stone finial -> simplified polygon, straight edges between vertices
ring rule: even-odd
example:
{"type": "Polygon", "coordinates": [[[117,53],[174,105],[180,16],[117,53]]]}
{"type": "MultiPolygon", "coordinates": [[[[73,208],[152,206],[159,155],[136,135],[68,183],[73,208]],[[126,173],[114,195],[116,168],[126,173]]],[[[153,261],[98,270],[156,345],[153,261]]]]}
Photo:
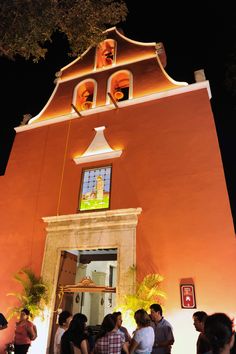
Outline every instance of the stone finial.
{"type": "Polygon", "coordinates": [[[206,79],[204,69],[199,69],[201,70],[194,71],[194,73],[195,81],[198,82],[206,81],[206,79]]]}
{"type": "Polygon", "coordinates": [[[30,114],[24,114],[23,117],[23,119],[20,124],[22,127],[22,125],[26,125],[28,122],[32,117],[32,115],[30,114]]]}

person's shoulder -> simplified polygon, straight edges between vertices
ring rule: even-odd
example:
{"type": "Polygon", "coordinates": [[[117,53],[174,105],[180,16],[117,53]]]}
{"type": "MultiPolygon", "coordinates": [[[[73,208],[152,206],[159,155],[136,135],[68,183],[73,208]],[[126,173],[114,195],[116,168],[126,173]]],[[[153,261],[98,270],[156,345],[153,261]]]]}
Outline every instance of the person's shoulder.
{"type": "Polygon", "coordinates": [[[27,326],[33,328],[35,327],[34,323],[28,320],[27,321],[27,326]]]}
{"type": "Polygon", "coordinates": [[[155,323],[151,318],[150,322],[150,326],[153,328],[155,328],[155,323]]]}
{"type": "Polygon", "coordinates": [[[69,332],[70,331],[66,330],[62,333],[61,340],[66,341],[69,336],[69,332]]]}
{"type": "Polygon", "coordinates": [[[166,327],[166,329],[173,331],[173,327],[169,321],[168,321],[163,317],[161,321],[161,325],[162,327],[166,327]]]}
{"type": "Polygon", "coordinates": [[[163,316],[162,320],[162,324],[163,324],[172,328],[172,326],[168,320],[166,320],[163,316]]]}
{"type": "Polygon", "coordinates": [[[118,333],[123,337],[125,338],[125,331],[122,329],[120,328],[117,330],[117,334],[118,333]]]}
{"type": "Polygon", "coordinates": [[[111,330],[110,335],[115,336],[123,337],[124,336],[124,332],[123,334],[120,330],[115,330],[117,331],[112,331],[111,330]]]}
{"type": "Polygon", "coordinates": [[[146,326],[141,328],[142,330],[142,332],[146,333],[150,333],[154,332],[154,330],[152,326],[150,325],[148,326],[146,326]]]}
{"type": "Polygon", "coordinates": [[[81,332],[81,339],[84,340],[88,340],[89,338],[89,334],[87,332],[83,332],[82,334],[81,332]]]}
{"type": "Polygon", "coordinates": [[[136,338],[140,338],[138,337],[142,336],[143,332],[147,331],[144,329],[148,327],[143,327],[141,328],[137,328],[134,333],[134,337],[136,338]]]}
{"type": "Polygon", "coordinates": [[[154,330],[152,326],[150,325],[146,327],[149,332],[153,332],[154,330]]]}
{"type": "Polygon", "coordinates": [[[123,326],[122,327],[121,325],[120,330],[126,333],[128,332],[127,328],[123,326]]]}
{"type": "Polygon", "coordinates": [[[125,338],[124,333],[123,333],[119,330],[114,331],[108,332],[108,336],[112,337],[116,337],[122,339],[124,339],[125,338]]]}
{"type": "Polygon", "coordinates": [[[62,337],[63,333],[64,335],[65,329],[59,326],[56,331],[55,336],[57,335],[61,335],[62,337]]]}

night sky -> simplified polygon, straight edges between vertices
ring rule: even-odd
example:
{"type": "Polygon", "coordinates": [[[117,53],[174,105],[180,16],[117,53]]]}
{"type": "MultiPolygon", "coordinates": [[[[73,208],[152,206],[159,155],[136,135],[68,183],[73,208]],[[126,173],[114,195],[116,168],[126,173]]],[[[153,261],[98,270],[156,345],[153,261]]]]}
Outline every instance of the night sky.
{"type": "MultiPolygon", "coordinates": [[[[207,80],[209,80],[212,94],[211,104],[214,116],[222,157],[233,217],[236,225],[236,165],[234,156],[236,149],[236,130],[234,122],[236,114],[231,94],[225,89],[225,71],[227,64],[227,59],[236,43],[235,12],[233,4],[227,3],[227,7],[222,7],[222,3],[218,4],[214,1],[180,1],[171,3],[166,1],[144,1],[126,0],[129,12],[126,22],[119,24],[116,28],[122,28],[126,36],[131,39],[143,42],[163,42],[167,56],[167,65],[165,69],[172,78],[178,81],[185,81],[190,84],[195,82],[194,71],[204,69],[207,80]]],[[[8,158],[15,135],[14,127],[18,126],[23,118],[23,114],[29,113],[33,116],[39,113],[48,100],[55,86],[54,81],[56,72],[74,59],[67,56],[67,45],[63,36],[55,35],[53,43],[48,46],[49,50],[45,61],[35,64],[17,58],[14,62],[0,57],[1,89],[1,115],[0,144],[0,173],[4,174],[8,158]]]]}

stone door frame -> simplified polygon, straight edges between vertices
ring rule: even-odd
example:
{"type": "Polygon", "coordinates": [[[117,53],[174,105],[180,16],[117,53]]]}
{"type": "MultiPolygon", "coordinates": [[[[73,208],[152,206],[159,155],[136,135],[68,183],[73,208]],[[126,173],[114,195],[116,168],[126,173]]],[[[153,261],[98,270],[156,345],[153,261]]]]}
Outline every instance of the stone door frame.
{"type": "Polygon", "coordinates": [[[62,250],[83,250],[103,248],[117,248],[117,276],[116,299],[117,304],[121,303],[124,295],[134,292],[136,283],[136,272],[131,270],[136,268],[136,229],[138,221],[138,216],[142,210],[141,208],[130,208],[128,209],[123,209],[82,213],[67,215],[43,217],[43,220],[46,225],[46,230],[47,234],[46,238],[44,255],[41,274],[43,279],[50,287],[49,311],[48,328],[48,347],[50,340],[54,305],[56,297],[56,291],[59,268],[60,255],[62,250]]]}

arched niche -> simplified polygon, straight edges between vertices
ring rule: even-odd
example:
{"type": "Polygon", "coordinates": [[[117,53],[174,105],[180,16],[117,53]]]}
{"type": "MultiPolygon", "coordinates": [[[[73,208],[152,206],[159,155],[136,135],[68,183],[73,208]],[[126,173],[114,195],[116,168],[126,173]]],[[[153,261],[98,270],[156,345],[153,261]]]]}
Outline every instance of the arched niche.
{"type": "Polygon", "coordinates": [[[116,60],[116,41],[112,39],[107,39],[97,45],[95,64],[95,68],[97,68],[97,69],[109,66],[115,64],[116,60]]]}
{"type": "MultiPolygon", "coordinates": [[[[107,92],[110,92],[114,99],[119,102],[122,101],[132,98],[133,92],[133,77],[131,72],[127,70],[120,70],[111,75],[109,79],[108,80],[107,88],[107,92]]],[[[107,103],[110,103],[110,99],[111,98],[107,97],[107,103]]]]}
{"type": "Polygon", "coordinates": [[[94,107],[96,102],[97,84],[95,80],[91,79],[87,79],[79,83],[76,87],[74,91],[73,99],[73,103],[77,110],[80,111],[86,110],[90,109],[94,107]]]}

